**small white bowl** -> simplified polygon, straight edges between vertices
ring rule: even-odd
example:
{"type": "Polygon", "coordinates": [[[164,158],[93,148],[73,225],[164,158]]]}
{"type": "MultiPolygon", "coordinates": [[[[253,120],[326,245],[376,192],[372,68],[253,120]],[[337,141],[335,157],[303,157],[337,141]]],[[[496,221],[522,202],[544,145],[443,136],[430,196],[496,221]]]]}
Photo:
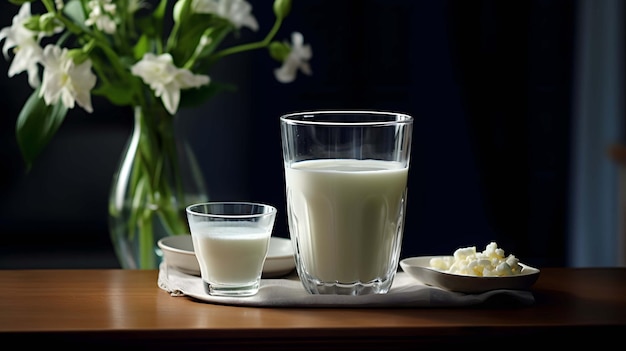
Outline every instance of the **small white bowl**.
{"type": "Polygon", "coordinates": [[[484,277],[461,275],[441,271],[430,267],[430,260],[435,257],[445,257],[443,256],[422,256],[408,258],[401,260],[400,265],[403,271],[407,273],[413,278],[427,285],[439,287],[447,290],[465,293],[480,293],[492,290],[504,289],[521,290],[529,290],[539,277],[540,271],[539,269],[520,263],[522,270],[520,274],[511,276],[495,277],[484,277]]]}
{"type": "MultiPolygon", "coordinates": [[[[175,236],[169,236],[158,241],[158,246],[162,250],[164,259],[168,265],[184,273],[193,275],[200,276],[200,270],[198,262],[194,252],[192,240],[190,235],[177,235],[175,236]]],[[[268,278],[284,276],[293,271],[295,267],[295,260],[291,240],[278,237],[271,237],[268,254],[263,269],[263,277],[268,278]]]]}
{"type": "Polygon", "coordinates": [[[193,248],[193,244],[190,235],[177,235],[173,236],[169,236],[159,240],[157,244],[162,251],[164,259],[168,265],[184,273],[199,276],[200,274],[200,268],[193,248]]]}

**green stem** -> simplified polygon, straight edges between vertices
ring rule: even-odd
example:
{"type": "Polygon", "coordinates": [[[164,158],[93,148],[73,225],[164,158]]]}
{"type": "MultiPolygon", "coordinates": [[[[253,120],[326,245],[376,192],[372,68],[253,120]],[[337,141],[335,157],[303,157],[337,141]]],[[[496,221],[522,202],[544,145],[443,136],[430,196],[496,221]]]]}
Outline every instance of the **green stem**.
{"type": "Polygon", "coordinates": [[[271,30],[262,41],[254,42],[231,47],[225,49],[218,52],[213,55],[212,59],[216,61],[226,56],[246,51],[254,50],[264,48],[269,45],[281,26],[283,19],[277,18],[271,30]]]}
{"type": "Polygon", "coordinates": [[[154,99],[149,99],[147,104],[135,107],[135,127],[139,132],[134,158],[134,165],[129,186],[130,196],[132,203],[128,226],[130,233],[136,232],[136,241],[138,245],[138,261],[141,268],[151,268],[156,264],[155,257],[155,223],[157,219],[167,231],[166,235],[175,235],[189,233],[184,208],[184,193],[181,170],[178,159],[177,146],[174,130],[174,116],[169,115],[154,99]]]}
{"type": "Polygon", "coordinates": [[[42,0],[42,2],[44,5],[48,13],[55,13],[56,11],[55,5],[53,0],[42,0]]]}
{"type": "Polygon", "coordinates": [[[139,269],[148,269],[155,266],[154,229],[152,223],[152,218],[153,214],[150,209],[146,209],[138,224],[139,228],[139,269]]]}

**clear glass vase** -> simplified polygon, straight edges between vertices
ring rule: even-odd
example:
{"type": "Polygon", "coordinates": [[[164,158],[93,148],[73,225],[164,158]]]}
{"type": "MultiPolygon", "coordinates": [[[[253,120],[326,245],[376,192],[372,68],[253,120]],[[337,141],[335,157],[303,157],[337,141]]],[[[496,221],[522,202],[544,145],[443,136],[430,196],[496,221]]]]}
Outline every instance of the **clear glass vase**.
{"type": "Polygon", "coordinates": [[[109,229],[112,243],[121,267],[125,269],[157,269],[162,259],[162,255],[157,243],[161,238],[172,235],[190,235],[184,207],[194,203],[207,201],[208,197],[204,179],[196,158],[186,139],[177,137],[175,129],[175,116],[170,116],[161,106],[147,107],[134,107],[134,126],[131,136],[121,157],[120,164],[113,178],[109,201],[109,229]]]}

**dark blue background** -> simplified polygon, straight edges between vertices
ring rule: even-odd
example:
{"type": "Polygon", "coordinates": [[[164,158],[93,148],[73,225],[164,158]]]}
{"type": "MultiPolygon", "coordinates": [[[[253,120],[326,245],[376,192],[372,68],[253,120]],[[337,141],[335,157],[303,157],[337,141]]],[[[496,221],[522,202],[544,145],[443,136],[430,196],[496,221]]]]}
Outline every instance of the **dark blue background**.
{"type": "MultiPolygon", "coordinates": [[[[274,204],[280,209],[274,235],[288,237],[278,117],[287,112],[318,109],[373,109],[405,112],[415,117],[408,205],[402,257],[449,253],[461,246],[476,245],[481,249],[492,240],[527,263],[539,266],[566,265],[567,195],[572,53],[575,40],[575,1],[469,1],[297,0],[278,37],[288,39],[292,30],[299,30],[313,48],[312,77],[300,75],[296,81],[287,85],[276,82],[271,71],[279,65],[262,50],[227,59],[210,72],[212,79],[230,81],[240,87],[237,93],[226,93],[193,110],[181,112],[181,128],[199,156],[212,199],[261,201],[274,204]]],[[[74,110],[30,173],[26,174],[14,136],[15,120],[30,91],[24,75],[10,79],[3,74],[0,79],[2,93],[0,199],[0,268],[117,267],[108,235],[107,206],[110,181],[132,126],[131,110],[112,107],[105,101],[94,98],[94,114],[74,110]]],[[[268,1],[251,1],[261,27],[259,33],[243,32],[243,38],[261,38],[274,19],[268,1]]],[[[0,12],[0,27],[7,26],[17,9],[3,1],[0,12]]],[[[0,59],[0,72],[6,72],[10,63],[0,59]]]]}

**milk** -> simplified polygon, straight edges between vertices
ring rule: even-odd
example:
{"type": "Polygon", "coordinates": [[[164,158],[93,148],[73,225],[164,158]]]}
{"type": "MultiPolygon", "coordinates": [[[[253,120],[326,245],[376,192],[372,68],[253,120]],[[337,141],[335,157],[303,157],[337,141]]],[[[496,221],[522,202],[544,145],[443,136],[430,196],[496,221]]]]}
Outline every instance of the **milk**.
{"type": "Polygon", "coordinates": [[[397,162],[370,160],[330,159],[297,162],[285,169],[289,221],[292,239],[297,241],[302,270],[318,281],[346,283],[367,282],[389,278],[396,269],[402,236],[404,204],[408,173],[408,169],[397,162]]]}
{"type": "Polygon", "coordinates": [[[203,279],[212,284],[237,285],[245,285],[255,281],[260,277],[269,245],[271,233],[259,232],[259,228],[247,227],[240,225],[234,226],[220,226],[213,223],[195,223],[191,229],[193,233],[192,237],[194,248],[203,279]]]}

